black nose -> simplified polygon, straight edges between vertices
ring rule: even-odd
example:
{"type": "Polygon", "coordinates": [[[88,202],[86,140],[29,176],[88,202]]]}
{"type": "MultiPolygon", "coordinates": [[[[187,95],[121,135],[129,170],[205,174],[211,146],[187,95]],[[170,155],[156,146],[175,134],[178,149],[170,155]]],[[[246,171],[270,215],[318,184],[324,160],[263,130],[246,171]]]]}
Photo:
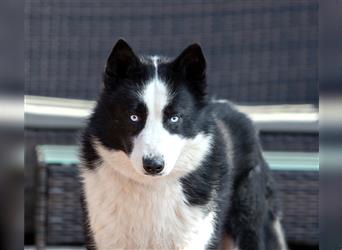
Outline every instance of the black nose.
{"type": "Polygon", "coordinates": [[[152,175],[156,175],[162,172],[162,171],[164,167],[164,163],[163,159],[157,158],[144,157],[143,160],[143,168],[145,169],[146,173],[152,175]]]}

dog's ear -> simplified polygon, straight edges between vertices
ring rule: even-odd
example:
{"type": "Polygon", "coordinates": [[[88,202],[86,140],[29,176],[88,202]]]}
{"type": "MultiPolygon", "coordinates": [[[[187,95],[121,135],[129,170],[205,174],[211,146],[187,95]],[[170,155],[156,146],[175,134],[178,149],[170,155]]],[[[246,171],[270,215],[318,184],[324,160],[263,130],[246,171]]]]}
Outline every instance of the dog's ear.
{"type": "Polygon", "coordinates": [[[105,71],[105,78],[116,79],[122,79],[129,78],[132,71],[140,66],[141,63],[139,59],[135,54],[130,46],[123,39],[119,39],[113,48],[110,54],[106,64],[105,71]]]}
{"type": "Polygon", "coordinates": [[[172,63],[172,69],[175,75],[180,76],[180,82],[185,81],[185,82],[191,91],[199,101],[202,101],[206,95],[206,61],[201,48],[199,44],[192,44],[185,49],[172,63]]]}
{"type": "Polygon", "coordinates": [[[174,61],[173,64],[173,70],[179,73],[187,80],[191,82],[205,81],[206,75],[206,61],[201,48],[200,45],[195,43],[189,46],[185,49],[183,51],[174,61]]]}

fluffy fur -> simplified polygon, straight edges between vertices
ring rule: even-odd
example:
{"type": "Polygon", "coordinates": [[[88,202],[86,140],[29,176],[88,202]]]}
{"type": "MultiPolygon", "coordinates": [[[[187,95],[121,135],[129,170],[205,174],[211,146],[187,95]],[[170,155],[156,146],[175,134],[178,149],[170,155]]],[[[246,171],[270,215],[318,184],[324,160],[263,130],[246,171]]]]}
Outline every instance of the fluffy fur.
{"type": "Polygon", "coordinates": [[[280,219],[280,214],[275,197],[269,168],[263,158],[257,136],[251,121],[228,102],[208,101],[206,94],[206,63],[201,48],[196,44],[189,46],[174,60],[157,57],[138,58],[125,41],[119,40],[109,56],[104,75],[104,87],[93,113],[84,132],[81,147],[81,175],[84,193],[83,200],[87,233],[87,249],[211,249],[226,248],[244,250],[287,250],[280,219]]]}

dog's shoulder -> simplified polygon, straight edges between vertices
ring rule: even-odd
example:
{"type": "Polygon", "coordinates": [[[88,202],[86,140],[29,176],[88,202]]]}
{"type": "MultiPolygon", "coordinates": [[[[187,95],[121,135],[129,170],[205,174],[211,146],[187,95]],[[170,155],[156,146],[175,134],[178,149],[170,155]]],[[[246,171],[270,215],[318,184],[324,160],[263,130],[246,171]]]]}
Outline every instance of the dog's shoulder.
{"type": "Polygon", "coordinates": [[[236,175],[248,175],[249,171],[261,164],[264,164],[261,150],[261,146],[258,132],[253,122],[248,115],[242,112],[232,103],[228,101],[213,101],[208,105],[209,110],[211,113],[220,137],[223,139],[219,140],[224,143],[231,166],[236,169],[236,175]]]}

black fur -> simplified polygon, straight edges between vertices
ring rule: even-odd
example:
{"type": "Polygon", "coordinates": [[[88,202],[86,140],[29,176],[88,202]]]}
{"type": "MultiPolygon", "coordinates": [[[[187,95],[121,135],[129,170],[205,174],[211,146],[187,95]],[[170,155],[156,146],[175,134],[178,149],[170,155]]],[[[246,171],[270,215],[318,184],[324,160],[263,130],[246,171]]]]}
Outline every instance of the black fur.
{"type": "MultiPolygon", "coordinates": [[[[216,249],[221,247],[222,239],[227,233],[233,238],[240,250],[280,250],[279,243],[272,225],[280,213],[274,193],[273,183],[269,168],[263,158],[257,134],[251,121],[243,114],[235,110],[230,103],[214,103],[207,100],[206,93],[205,60],[199,45],[194,44],[183,51],[181,55],[174,60],[164,60],[159,62],[158,75],[168,84],[174,95],[173,101],[164,109],[164,127],[171,133],[180,134],[187,138],[192,138],[200,132],[213,135],[214,146],[206,160],[196,170],[181,179],[182,185],[189,206],[205,205],[212,202],[218,209],[219,213],[214,236],[211,241],[209,248],[216,249]],[[228,159],[228,145],[218,125],[218,120],[230,131],[233,159],[228,159]],[[181,120],[176,124],[171,124],[167,118],[175,114],[179,115],[181,120]]],[[[115,46],[108,60],[104,76],[105,88],[101,94],[94,111],[83,134],[83,138],[81,155],[86,167],[93,170],[100,160],[90,142],[93,136],[98,138],[102,144],[109,148],[125,151],[128,155],[132,150],[132,140],[144,127],[144,123],[148,112],[144,104],[137,101],[135,93],[141,89],[145,81],[153,75],[153,69],[152,62],[148,59],[139,59],[125,41],[120,40],[115,46]],[[131,113],[136,113],[143,119],[138,123],[132,123],[126,117],[131,113]]]]}

